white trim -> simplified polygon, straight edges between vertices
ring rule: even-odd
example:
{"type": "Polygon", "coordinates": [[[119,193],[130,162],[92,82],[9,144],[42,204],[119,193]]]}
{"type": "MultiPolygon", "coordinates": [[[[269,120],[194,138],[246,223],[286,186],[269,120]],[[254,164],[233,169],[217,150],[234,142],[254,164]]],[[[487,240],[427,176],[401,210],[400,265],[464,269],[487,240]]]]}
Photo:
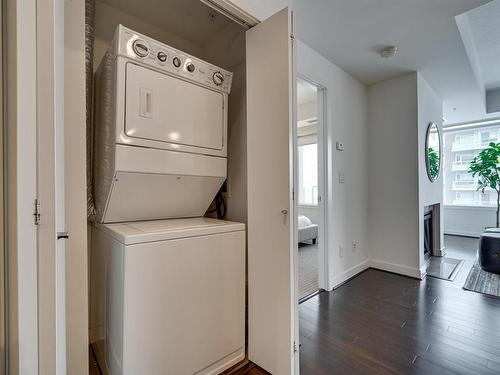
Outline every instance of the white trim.
{"type": "Polygon", "coordinates": [[[469,122],[459,123],[448,124],[443,126],[443,132],[447,132],[457,130],[468,130],[477,128],[488,127],[498,125],[500,125],[500,118],[496,118],[486,119],[482,120],[469,122]]]}
{"type": "Polygon", "coordinates": [[[443,205],[444,209],[459,210],[479,210],[492,211],[496,211],[497,208],[493,206],[477,206],[457,205],[443,205]]]}
{"type": "Polygon", "coordinates": [[[65,283],[66,315],[66,363],[71,375],[88,375],[88,329],[87,224],[86,175],[85,87],[85,1],[64,1],[64,37],[65,41],[64,56],[64,107],[65,191],[65,230],[69,232],[69,239],[65,240],[65,274],[72,276],[67,278],[65,283]]]}
{"type": "Polygon", "coordinates": [[[203,3],[210,7],[229,18],[235,22],[241,25],[249,28],[256,25],[261,22],[255,17],[243,9],[234,4],[232,1],[226,0],[199,0],[203,3]]]}
{"type": "Polygon", "coordinates": [[[291,277],[290,283],[292,288],[291,295],[292,299],[291,304],[291,331],[292,335],[291,340],[292,344],[291,353],[291,374],[298,375],[300,372],[300,356],[299,343],[300,339],[299,320],[299,311],[298,302],[299,298],[298,277],[299,261],[298,248],[298,166],[297,109],[297,79],[298,75],[297,70],[297,44],[295,39],[293,38],[296,18],[293,10],[288,10],[289,14],[289,41],[290,45],[289,54],[290,73],[289,78],[289,87],[290,93],[289,97],[290,121],[289,125],[290,141],[290,166],[291,179],[290,183],[291,191],[289,191],[291,212],[291,250],[292,256],[290,277],[291,277]]]}
{"type": "MultiPolygon", "coordinates": [[[[58,7],[63,5],[62,0],[49,0],[42,3],[36,0],[37,18],[37,30],[36,35],[37,49],[36,53],[37,83],[37,193],[42,209],[41,221],[38,227],[38,254],[44,254],[38,258],[38,375],[60,374],[57,369],[57,363],[65,370],[65,341],[61,342],[61,337],[65,337],[64,316],[58,316],[64,309],[58,309],[57,294],[64,295],[57,283],[65,282],[57,273],[57,269],[64,260],[58,259],[57,253],[64,253],[64,243],[58,244],[56,236],[59,217],[59,205],[63,203],[61,192],[64,179],[58,182],[59,176],[57,157],[64,157],[60,150],[62,139],[56,139],[63,126],[62,115],[63,103],[57,102],[58,96],[62,95],[60,78],[63,73],[59,41],[56,37],[58,33],[56,15],[60,15],[58,7]]],[[[63,305],[65,301],[59,301],[63,305]]]]}
{"type": "Polygon", "coordinates": [[[426,274],[425,270],[425,266],[420,269],[396,264],[379,261],[371,259],[369,262],[371,268],[377,269],[394,273],[411,277],[413,278],[422,279],[424,278],[426,274]]]}
{"type": "MultiPolygon", "coordinates": [[[[317,83],[306,75],[298,72],[297,78],[308,82],[317,87],[318,123],[318,130],[315,136],[318,147],[318,195],[322,199],[317,205],[299,204],[298,199],[298,184],[296,184],[295,189],[297,196],[296,202],[297,208],[310,208],[319,210],[318,221],[318,248],[319,252],[318,263],[319,274],[318,280],[320,289],[328,289],[330,285],[329,280],[328,244],[329,240],[326,229],[328,217],[326,208],[327,196],[326,180],[327,172],[327,148],[325,135],[327,127],[327,87],[317,83]]],[[[299,143],[297,138],[294,147],[294,152],[298,155],[298,149],[299,143]]],[[[297,166],[296,172],[298,177],[298,160],[296,156],[295,162],[297,166]]]]}
{"type": "Polygon", "coordinates": [[[33,57],[36,50],[36,0],[17,1],[9,0],[6,3],[7,11],[4,18],[8,31],[6,36],[7,64],[4,68],[8,69],[7,82],[7,105],[5,109],[8,117],[7,138],[4,144],[7,150],[7,215],[8,267],[9,271],[8,288],[9,299],[8,314],[9,343],[8,358],[9,374],[38,374],[38,341],[37,250],[36,229],[33,222],[34,202],[36,195],[36,132],[37,126],[36,107],[37,77],[36,62],[33,57]]]}
{"type": "Polygon", "coordinates": [[[357,276],[368,269],[380,270],[411,277],[411,278],[422,279],[426,276],[426,269],[425,265],[420,269],[373,260],[367,260],[350,268],[341,274],[333,278],[328,290],[330,291],[336,289],[350,279],[357,276]]]}
{"type": "Polygon", "coordinates": [[[330,291],[338,287],[345,282],[350,279],[358,275],[371,267],[369,259],[361,263],[350,268],[339,275],[336,276],[332,279],[328,289],[330,291]]]}

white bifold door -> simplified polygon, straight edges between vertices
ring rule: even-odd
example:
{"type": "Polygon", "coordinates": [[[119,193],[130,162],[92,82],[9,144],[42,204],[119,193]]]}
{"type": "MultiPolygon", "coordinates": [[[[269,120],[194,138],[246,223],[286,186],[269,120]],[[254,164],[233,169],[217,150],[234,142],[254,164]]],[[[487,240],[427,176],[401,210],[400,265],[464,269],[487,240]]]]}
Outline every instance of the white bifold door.
{"type": "Polygon", "coordinates": [[[248,221],[248,355],[250,360],[275,375],[293,374],[297,371],[295,346],[299,346],[296,331],[297,298],[294,277],[294,217],[292,196],[293,186],[293,156],[294,90],[296,83],[293,59],[292,15],[289,9],[284,9],[246,32],[247,105],[248,221]]]}

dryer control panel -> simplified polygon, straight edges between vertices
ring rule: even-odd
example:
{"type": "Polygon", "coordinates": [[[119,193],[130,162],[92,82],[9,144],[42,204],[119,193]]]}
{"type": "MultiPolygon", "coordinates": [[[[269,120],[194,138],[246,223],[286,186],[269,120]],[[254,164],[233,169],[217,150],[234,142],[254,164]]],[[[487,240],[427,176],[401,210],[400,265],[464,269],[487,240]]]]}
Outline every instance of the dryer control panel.
{"type": "Polygon", "coordinates": [[[230,92],[233,74],[223,69],[162,43],[131,30],[119,24],[116,33],[115,40],[119,44],[114,46],[115,50],[115,55],[119,55],[143,62],[148,65],[167,72],[175,76],[179,76],[222,92],[229,94],[230,92]]]}

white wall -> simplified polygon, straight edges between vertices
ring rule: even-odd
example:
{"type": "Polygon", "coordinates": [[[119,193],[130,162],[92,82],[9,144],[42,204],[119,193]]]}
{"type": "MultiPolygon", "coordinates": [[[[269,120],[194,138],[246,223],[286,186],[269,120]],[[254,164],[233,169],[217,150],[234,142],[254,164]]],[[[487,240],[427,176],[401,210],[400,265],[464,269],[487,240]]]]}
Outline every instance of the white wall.
{"type": "Polygon", "coordinates": [[[444,208],[444,233],[446,234],[479,237],[486,227],[494,227],[496,224],[496,208],[488,207],[447,206],[446,206],[444,208]]]}
{"type": "Polygon", "coordinates": [[[326,154],[327,185],[326,208],[329,218],[326,225],[327,241],[327,256],[329,260],[328,283],[330,289],[341,283],[367,267],[369,258],[367,218],[368,204],[368,165],[367,92],[365,86],[303,43],[298,42],[297,53],[298,74],[326,88],[327,121],[326,138],[327,147],[326,154]],[[335,150],[335,141],[344,141],[345,151],[341,152],[335,150]],[[338,171],[345,171],[345,184],[338,184],[338,171]],[[357,241],[360,245],[356,251],[352,251],[352,241],[357,241]],[[344,247],[344,257],[339,257],[339,245],[344,247]]]}
{"type": "MultiPolygon", "coordinates": [[[[425,147],[427,128],[431,121],[442,129],[442,101],[432,88],[419,73],[413,72],[402,76],[373,85],[369,89],[369,107],[370,133],[369,164],[370,174],[369,209],[371,264],[374,267],[419,278],[425,274],[423,217],[425,206],[434,205],[443,206],[443,192],[442,175],[432,184],[428,178],[425,161],[425,147]]],[[[436,247],[441,251],[443,240],[442,229],[436,247]]],[[[439,220],[443,229],[443,215],[439,215],[439,220]]]]}
{"type": "Polygon", "coordinates": [[[419,262],[419,183],[417,142],[418,134],[417,73],[410,73],[369,87],[369,169],[369,232],[372,266],[382,269],[415,277],[420,277],[419,262]]]}
{"type": "Polygon", "coordinates": [[[418,117],[418,162],[419,184],[419,268],[424,267],[424,228],[423,224],[424,208],[426,206],[438,204],[440,208],[440,213],[438,218],[441,230],[437,237],[439,239],[437,246],[439,250],[443,249],[444,238],[443,235],[443,216],[442,212],[443,202],[443,176],[442,169],[438,179],[434,182],[430,181],[427,174],[425,151],[426,137],[428,125],[432,122],[436,124],[442,136],[442,129],[443,105],[442,100],[420,74],[417,72],[418,117]]]}

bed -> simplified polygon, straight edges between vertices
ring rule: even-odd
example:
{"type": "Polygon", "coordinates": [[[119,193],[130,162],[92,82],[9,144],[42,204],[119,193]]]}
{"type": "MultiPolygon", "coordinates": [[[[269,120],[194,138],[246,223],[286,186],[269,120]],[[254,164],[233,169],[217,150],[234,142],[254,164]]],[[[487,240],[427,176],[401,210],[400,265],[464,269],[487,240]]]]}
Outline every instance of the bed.
{"type": "Polygon", "coordinates": [[[311,242],[312,244],[316,244],[318,235],[318,227],[315,223],[314,225],[309,218],[303,215],[298,215],[298,243],[307,243],[311,242]]]}

